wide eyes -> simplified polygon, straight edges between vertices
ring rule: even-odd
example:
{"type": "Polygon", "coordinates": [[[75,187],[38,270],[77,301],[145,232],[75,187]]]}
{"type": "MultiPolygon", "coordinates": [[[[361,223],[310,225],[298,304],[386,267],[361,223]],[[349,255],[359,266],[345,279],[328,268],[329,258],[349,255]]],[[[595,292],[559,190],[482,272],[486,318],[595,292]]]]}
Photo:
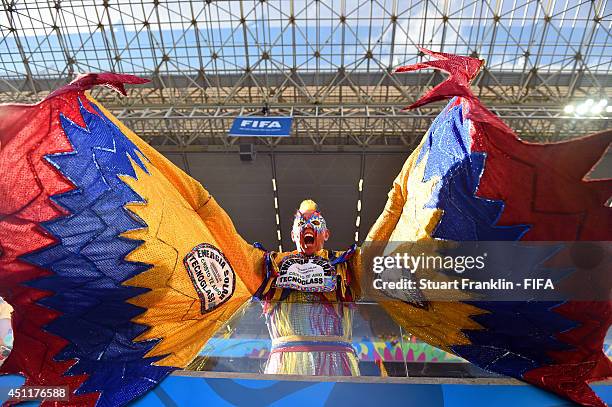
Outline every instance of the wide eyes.
{"type": "MultiPolygon", "coordinates": [[[[315,227],[318,227],[322,225],[323,224],[321,220],[313,220],[309,222],[309,223],[315,227]]],[[[300,227],[305,226],[307,222],[303,220],[299,220],[297,223],[297,226],[300,227]]]]}

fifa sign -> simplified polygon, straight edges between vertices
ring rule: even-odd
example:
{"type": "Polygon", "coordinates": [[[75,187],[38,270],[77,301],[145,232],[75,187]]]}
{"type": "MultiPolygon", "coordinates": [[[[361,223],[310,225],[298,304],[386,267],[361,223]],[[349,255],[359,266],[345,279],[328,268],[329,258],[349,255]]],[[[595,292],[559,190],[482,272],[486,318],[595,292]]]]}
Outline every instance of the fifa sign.
{"type": "Polygon", "coordinates": [[[248,116],[244,117],[238,117],[235,119],[229,132],[229,136],[246,137],[286,137],[290,136],[293,118],[289,117],[248,116]]]}

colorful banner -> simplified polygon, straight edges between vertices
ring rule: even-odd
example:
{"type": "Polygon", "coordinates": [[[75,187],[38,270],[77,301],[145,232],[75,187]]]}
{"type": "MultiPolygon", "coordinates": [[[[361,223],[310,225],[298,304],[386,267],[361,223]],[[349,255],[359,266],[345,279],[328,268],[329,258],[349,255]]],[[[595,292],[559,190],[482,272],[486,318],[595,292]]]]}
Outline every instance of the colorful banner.
{"type": "MultiPolygon", "coordinates": [[[[373,341],[368,338],[357,339],[353,340],[353,346],[361,362],[374,362],[378,361],[389,362],[465,362],[464,360],[418,340],[413,336],[406,335],[401,339],[397,337],[381,338],[373,341]]],[[[264,359],[268,357],[271,344],[270,339],[264,338],[255,339],[243,338],[212,338],[200,353],[201,356],[233,358],[249,358],[264,359]]]]}

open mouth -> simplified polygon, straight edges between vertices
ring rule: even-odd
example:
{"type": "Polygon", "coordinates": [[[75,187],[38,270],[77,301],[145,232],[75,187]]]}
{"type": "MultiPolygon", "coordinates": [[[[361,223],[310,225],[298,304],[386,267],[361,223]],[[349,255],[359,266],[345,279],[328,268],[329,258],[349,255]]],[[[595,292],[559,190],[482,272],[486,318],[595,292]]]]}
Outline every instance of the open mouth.
{"type": "Polygon", "coordinates": [[[306,231],[304,234],[303,240],[306,245],[309,245],[314,244],[315,240],[315,237],[314,232],[310,231],[306,231]]]}

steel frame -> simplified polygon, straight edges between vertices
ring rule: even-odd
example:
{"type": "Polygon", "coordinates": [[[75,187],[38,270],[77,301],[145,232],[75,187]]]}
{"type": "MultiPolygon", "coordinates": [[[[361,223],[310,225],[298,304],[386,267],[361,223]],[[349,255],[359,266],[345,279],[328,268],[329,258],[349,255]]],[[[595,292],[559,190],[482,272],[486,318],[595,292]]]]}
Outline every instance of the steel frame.
{"type": "MultiPolygon", "coordinates": [[[[391,105],[305,106],[270,106],[271,115],[290,115],[294,117],[293,138],[257,138],[248,141],[268,146],[291,145],[348,145],[365,147],[377,145],[415,146],[440,110],[442,105],[417,109],[413,111],[404,111],[398,106],[391,105]]],[[[114,110],[117,117],[138,134],[152,144],[183,147],[209,145],[231,146],[241,142],[241,137],[228,137],[227,133],[235,116],[260,115],[261,106],[229,106],[172,107],[164,108],[132,106],[114,110]]],[[[609,119],[601,116],[592,117],[588,120],[578,120],[565,114],[562,109],[532,106],[504,106],[490,108],[524,139],[534,141],[556,141],[602,130],[609,126],[609,119]]]]}
{"type": "Polygon", "coordinates": [[[427,128],[440,106],[402,113],[401,109],[443,78],[439,73],[392,75],[395,67],[423,60],[415,45],[447,52],[476,56],[487,60],[486,68],[474,82],[474,89],[482,100],[525,140],[554,141],[610,128],[610,113],[576,119],[563,113],[563,106],[569,102],[612,97],[610,36],[612,24],[609,1],[531,0],[519,1],[497,0],[347,0],[165,1],[89,0],[35,2],[23,0],[3,0],[0,15],[0,102],[34,102],[81,72],[110,70],[143,76],[152,79],[149,85],[131,88],[127,99],[97,89],[94,94],[130,127],[155,145],[181,147],[212,145],[230,147],[242,141],[226,136],[233,116],[260,113],[264,107],[274,114],[292,114],[295,118],[294,137],[287,139],[261,139],[256,142],[269,147],[284,145],[320,146],[413,146],[427,128]]]}

